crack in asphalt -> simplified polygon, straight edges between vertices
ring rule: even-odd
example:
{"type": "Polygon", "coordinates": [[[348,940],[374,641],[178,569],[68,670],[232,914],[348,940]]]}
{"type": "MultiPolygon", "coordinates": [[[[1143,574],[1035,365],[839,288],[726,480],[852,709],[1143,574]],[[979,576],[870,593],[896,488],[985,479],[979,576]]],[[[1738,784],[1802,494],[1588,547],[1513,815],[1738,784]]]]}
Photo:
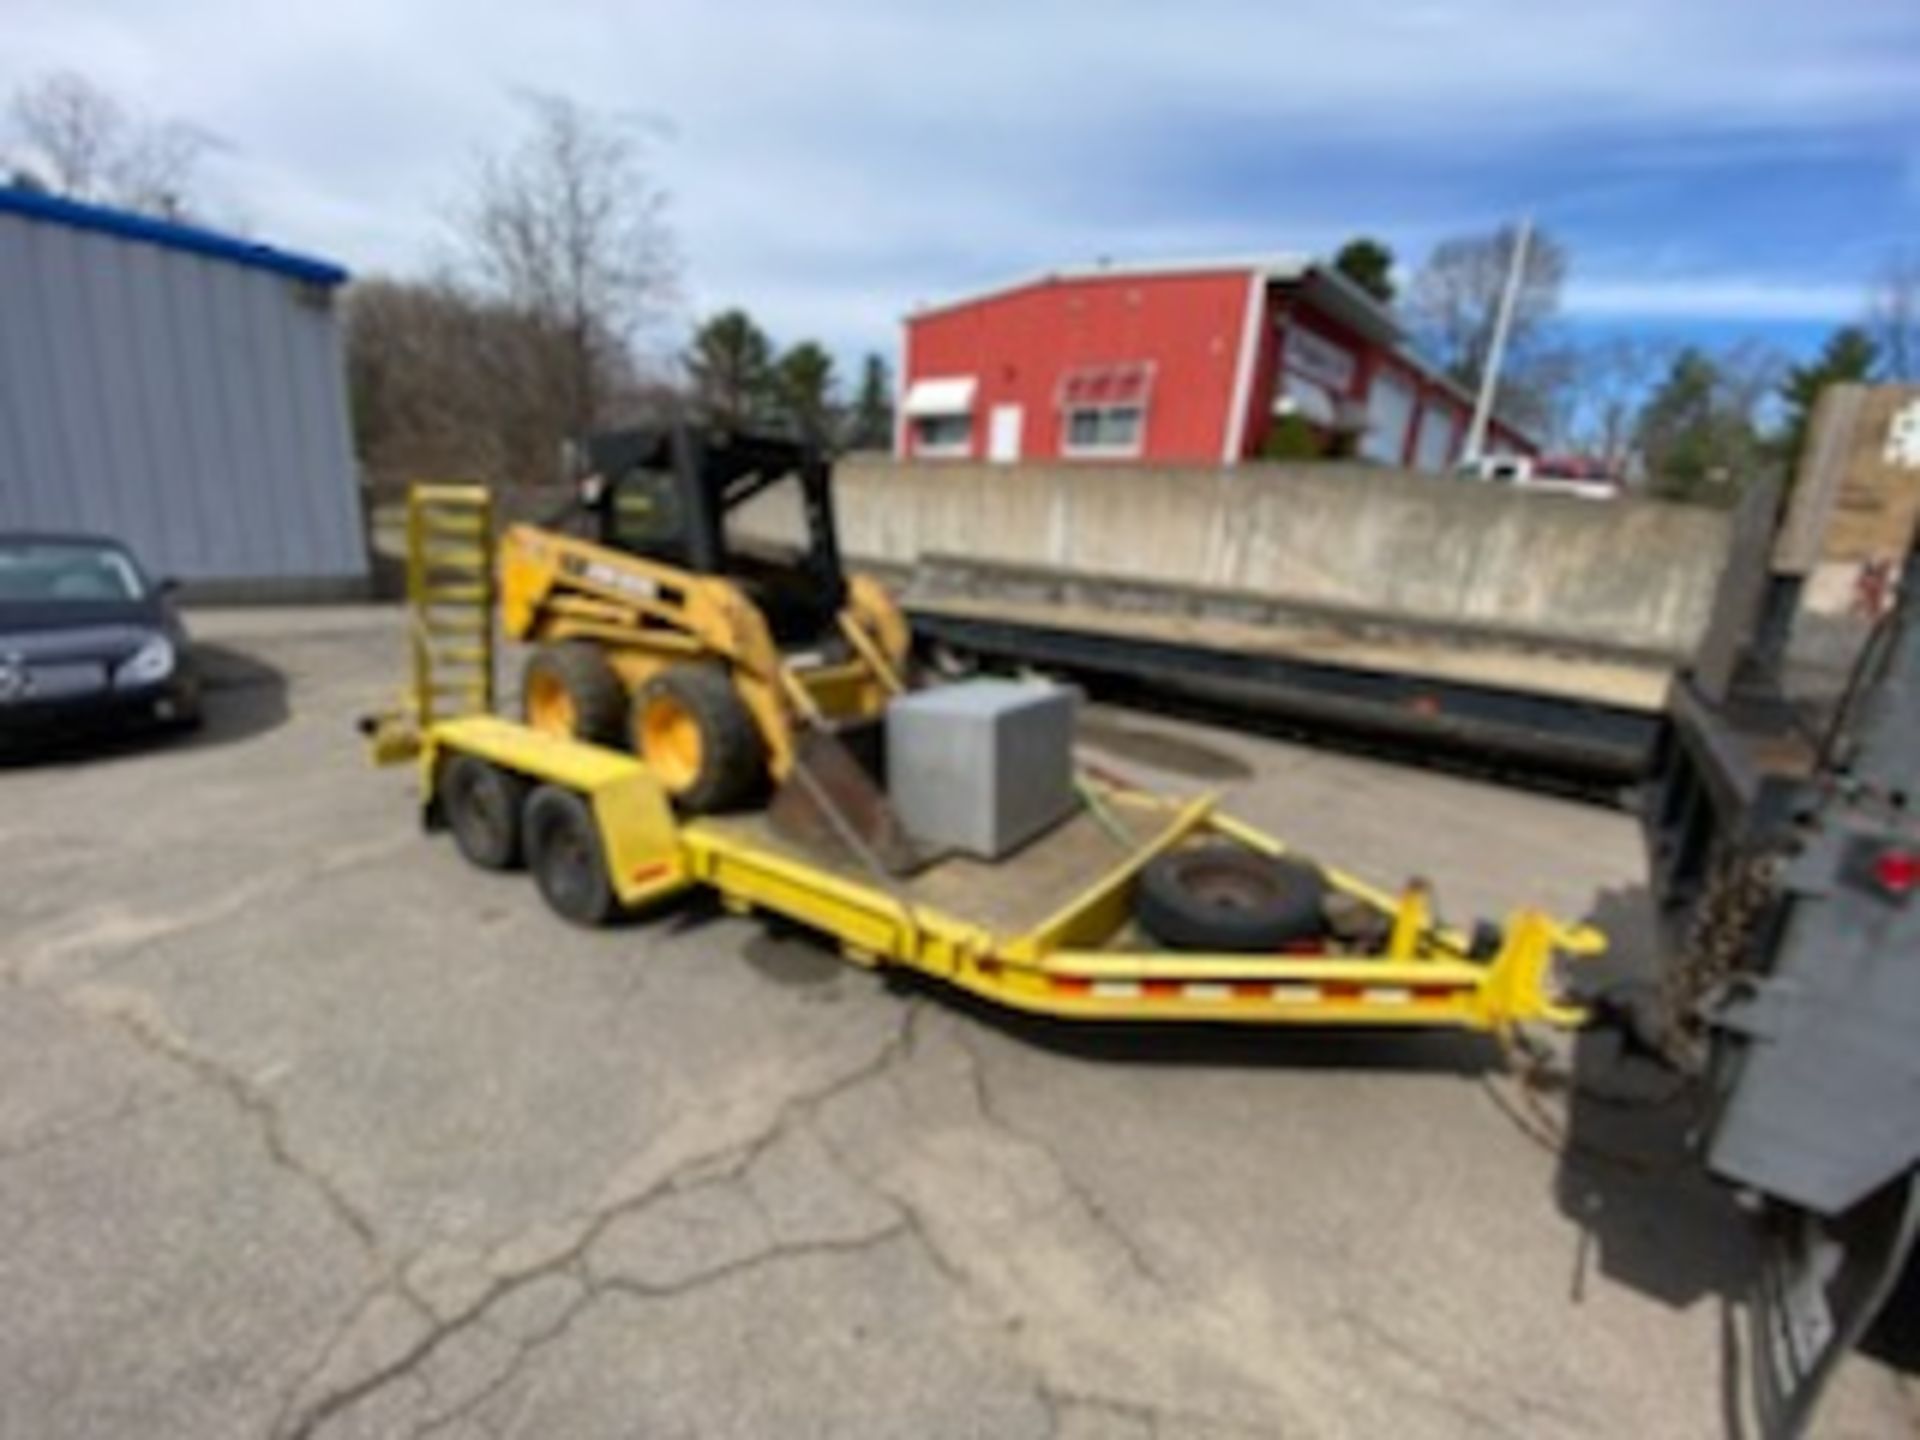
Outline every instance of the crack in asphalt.
{"type": "MultiPolygon", "coordinates": [[[[1335,1311],[1335,1319],[1349,1328],[1364,1342],[1364,1348],[1377,1356],[1382,1350],[1396,1357],[1424,1383],[1413,1383],[1406,1377],[1394,1378],[1385,1367],[1376,1363],[1369,1367],[1377,1382],[1458,1418],[1470,1427],[1470,1433],[1521,1440],[1530,1430],[1516,1427],[1513,1423],[1455,1395],[1461,1376],[1449,1377],[1444,1365],[1367,1314],[1349,1307],[1335,1311]]],[[[1565,1416],[1565,1412],[1546,1405],[1523,1405],[1522,1409],[1565,1416]]]]}
{"type": "Polygon", "coordinates": [[[993,1098],[983,1057],[964,1031],[957,1028],[953,1031],[954,1042],[966,1061],[975,1102],[984,1122],[1045,1156],[1071,1198],[1114,1243],[1138,1278],[1162,1289],[1171,1288],[1166,1277],[1155,1266],[1135,1237],[1115,1219],[1106,1205],[1062,1159],[1050,1142],[1017,1127],[1001,1112],[993,1098]]]}
{"type": "MultiPolygon", "coordinates": [[[[289,1384],[280,1406],[283,1417],[304,1386],[327,1367],[347,1335],[379,1297],[393,1292],[430,1320],[432,1312],[407,1283],[398,1265],[387,1255],[376,1225],[348,1196],[331,1174],[296,1151],[288,1137],[285,1117],[270,1096],[247,1077],[195,1047],[126,999],[136,998],[136,992],[108,994],[108,1004],[87,1003],[90,992],[85,988],[57,996],[63,1006],[82,1016],[107,1021],[145,1051],[181,1069],[206,1088],[224,1096],[251,1123],[269,1164],[297,1180],[346,1231],[381,1273],[382,1281],[365,1294],[325,1343],[318,1359],[289,1384]]],[[[164,1102],[130,1107],[135,1114],[181,1098],[171,1093],[164,1102]]]]}
{"type": "MultiPolygon", "coordinates": [[[[904,1223],[855,1240],[776,1243],[747,1257],[699,1272],[671,1286],[648,1285],[618,1275],[595,1279],[584,1262],[588,1252],[616,1221],[642,1212],[660,1198],[685,1190],[689,1176],[698,1175],[701,1184],[737,1179],[787,1135],[794,1124],[845,1093],[876,1078],[912,1052],[921,1001],[910,1000],[893,1034],[870,1058],[839,1077],[783,1101],[764,1130],[749,1141],[690,1157],[633,1195],[593,1209],[584,1217],[579,1234],[557,1253],[512,1274],[496,1277],[471,1302],[447,1316],[435,1315],[428,1331],[394,1358],[350,1382],[327,1391],[279,1422],[271,1433],[281,1440],[309,1440],[337,1417],[401,1379],[413,1376],[419,1367],[454,1339],[483,1323],[497,1304],[539,1279],[569,1272],[582,1282],[583,1294],[549,1328],[553,1334],[516,1341],[516,1356],[505,1369],[510,1376],[523,1368],[529,1355],[562,1337],[577,1317],[610,1292],[654,1301],[683,1294],[774,1261],[808,1253],[845,1253],[871,1247],[901,1234],[904,1223]]],[[[447,1415],[426,1421],[429,1428],[452,1423],[447,1415]]],[[[505,1379],[485,1387],[496,1395],[505,1379]]]]}
{"type": "Polygon", "coordinates": [[[679,1298],[785,1261],[820,1255],[844,1256],[862,1253],[903,1237],[910,1227],[898,1220],[876,1232],[856,1238],[776,1243],[743,1257],[698,1272],[669,1284],[655,1284],[620,1276],[582,1280],[583,1292],[554,1322],[531,1335],[513,1341],[515,1353],[502,1372],[479,1391],[448,1410],[428,1418],[410,1432],[414,1440],[423,1440],[474,1414],[516,1380],[538,1353],[564,1338],[579,1318],[610,1296],[621,1296],[649,1303],[679,1298]]]}
{"type": "Polygon", "coordinates": [[[1200,1426],[1214,1434],[1253,1437],[1276,1437],[1285,1433],[1276,1426],[1257,1426],[1182,1407],[1156,1406],[1103,1394],[1064,1388],[1042,1381],[1035,1392],[1047,1416],[1050,1440],[1063,1433],[1069,1410],[1083,1410],[1101,1412],[1144,1427],[1147,1440],[1157,1440],[1167,1424],[1184,1423],[1200,1426]]]}
{"type": "Polygon", "coordinates": [[[371,1256],[382,1260],[384,1252],[375,1226],[324,1170],[301,1157],[287,1139],[285,1121],[274,1101],[248,1078],[201,1051],[135,1009],[121,1004],[92,1009],[64,996],[61,1001],[82,1014],[96,1014],[108,1020],[148,1052],[177,1065],[225,1096],[254,1123],[260,1142],[272,1164],[301,1180],[371,1256]]]}
{"type": "Polygon", "coordinates": [[[1036,1394],[1046,1413],[1049,1440],[1056,1440],[1064,1431],[1069,1410],[1098,1411],[1143,1426],[1148,1440],[1157,1440],[1159,1433],[1159,1414],[1150,1408],[1104,1397],[1064,1391],[1044,1383],[1037,1387],[1036,1394]]]}
{"type": "MultiPolygon", "coordinates": [[[[955,1290],[977,1294],[979,1284],[962,1257],[952,1254],[915,1202],[872,1178],[820,1126],[807,1123],[836,1100],[892,1073],[917,1052],[926,1001],[909,999],[890,1038],[859,1065],[781,1102],[769,1122],[750,1139],[690,1156],[639,1190],[577,1215],[578,1231],[555,1254],[493,1279],[468,1303],[449,1314],[438,1312],[410,1282],[405,1262],[386,1254],[377,1227],[324,1169],[302,1156],[289,1140],[285,1118],[271,1097],[254,1082],[180,1037],[164,1021],[114,992],[90,1005],[84,987],[61,1002],[112,1024],[136,1043],[220,1094],[251,1121],[268,1162],[302,1182],[378,1266],[378,1277],[334,1328],[314,1359],[287,1387],[268,1434],[283,1440],[310,1440],[346,1412],[402,1381],[420,1382],[427,1405],[436,1398],[418,1371],[428,1360],[478,1325],[510,1345],[511,1358],[476,1392],[423,1418],[411,1432],[416,1438],[439,1435],[473,1415],[514,1383],[540,1354],[563,1340],[582,1316],[611,1295],[650,1303],[668,1300],[792,1259],[815,1255],[851,1255],[907,1238],[955,1290]],[[838,1171],[891,1212],[891,1223],[856,1237],[776,1242],[670,1282],[651,1282],[624,1275],[594,1276],[587,1254],[617,1221],[643,1212],[656,1202],[699,1186],[737,1182],[801,1125],[838,1171]],[[421,1327],[420,1335],[396,1356],[302,1404],[301,1396],[334,1362],[377,1303],[390,1297],[405,1305],[421,1327]],[[500,1303],[541,1279],[559,1274],[575,1279],[581,1291],[551,1320],[532,1333],[511,1336],[488,1319],[500,1303]]],[[[997,1106],[983,1058],[961,1029],[948,1032],[966,1069],[969,1094],[980,1123],[1044,1158],[1069,1197],[1140,1280],[1164,1289],[1166,1281],[1138,1243],[1047,1143],[1016,1126],[997,1106]]],[[[1137,1402],[1058,1389],[1042,1376],[1039,1387],[1056,1432],[1061,1403],[1097,1406],[1140,1421],[1155,1435],[1162,1414],[1137,1402]]],[[[776,1227],[748,1186],[744,1197],[770,1238],[776,1227]]]]}

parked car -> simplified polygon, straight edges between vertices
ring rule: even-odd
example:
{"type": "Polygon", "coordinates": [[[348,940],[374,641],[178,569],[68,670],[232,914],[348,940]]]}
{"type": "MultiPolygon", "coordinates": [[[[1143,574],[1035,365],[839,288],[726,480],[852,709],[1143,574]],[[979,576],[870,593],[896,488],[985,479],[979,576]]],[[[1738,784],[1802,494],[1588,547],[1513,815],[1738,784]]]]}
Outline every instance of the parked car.
{"type": "Polygon", "coordinates": [[[1499,454],[1486,456],[1478,461],[1462,460],[1456,468],[1456,473],[1468,479],[1503,484],[1537,493],[1556,493],[1598,500],[1619,499],[1624,493],[1623,481],[1599,462],[1581,457],[1548,456],[1538,457],[1499,454]]]}
{"type": "Polygon", "coordinates": [[[171,601],[172,583],[152,581],[124,545],[84,534],[0,533],[0,741],[59,741],[102,731],[193,726],[200,720],[200,679],[189,637],[171,601]]]}

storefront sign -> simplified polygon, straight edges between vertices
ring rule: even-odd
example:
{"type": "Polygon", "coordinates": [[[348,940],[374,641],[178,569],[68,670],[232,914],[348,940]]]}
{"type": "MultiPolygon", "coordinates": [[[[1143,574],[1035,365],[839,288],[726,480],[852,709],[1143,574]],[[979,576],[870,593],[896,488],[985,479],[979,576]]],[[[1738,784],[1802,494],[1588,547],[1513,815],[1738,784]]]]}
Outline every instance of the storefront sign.
{"type": "Polygon", "coordinates": [[[1338,395],[1351,394],[1357,364],[1356,358],[1351,351],[1313,332],[1296,325],[1289,325],[1284,329],[1282,341],[1285,367],[1328,388],[1338,395]]]}

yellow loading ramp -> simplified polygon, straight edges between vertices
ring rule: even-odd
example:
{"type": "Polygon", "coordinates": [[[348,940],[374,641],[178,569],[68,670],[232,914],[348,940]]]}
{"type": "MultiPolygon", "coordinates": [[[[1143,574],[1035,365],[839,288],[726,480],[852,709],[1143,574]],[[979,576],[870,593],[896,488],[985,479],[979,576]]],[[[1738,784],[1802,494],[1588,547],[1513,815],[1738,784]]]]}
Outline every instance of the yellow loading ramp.
{"type": "MultiPolygon", "coordinates": [[[[1204,842],[1234,844],[1274,856],[1287,853],[1283,843],[1220,812],[1214,796],[1177,800],[1085,776],[1082,811],[1000,863],[949,856],[906,878],[888,875],[849,852],[812,852],[774,831],[765,813],[681,819],[647,767],[631,755],[542,733],[478,710],[492,683],[461,685],[470,713],[445,719],[422,615],[445,606],[426,545],[410,546],[409,580],[415,615],[415,694],[406,711],[367,722],[377,759],[415,758],[429,824],[437,814],[437,788],[455,758],[468,755],[518,779],[536,801],[544,788],[584,802],[605,876],[621,905],[637,909],[696,886],[710,886],[731,910],[776,913],[830,938],[857,964],[905,966],[1010,1008],[1074,1019],[1451,1028],[1498,1032],[1525,1021],[1580,1024],[1585,1013],[1558,998],[1556,962],[1602,951],[1599,933],[1526,908],[1510,915],[1491,954],[1476,955],[1470,937],[1435,920],[1424,885],[1389,894],[1323,864],[1329,887],[1375,917],[1386,942],[1369,953],[1209,954],[1158,948],[1132,924],[1134,881],[1151,860],[1175,847],[1204,842]]],[[[410,535],[430,535],[440,512],[457,506],[466,544],[490,532],[490,518],[468,489],[417,490],[410,507],[410,535]]],[[[468,569],[457,577],[462,599],[476,594],[468,569]]]]}

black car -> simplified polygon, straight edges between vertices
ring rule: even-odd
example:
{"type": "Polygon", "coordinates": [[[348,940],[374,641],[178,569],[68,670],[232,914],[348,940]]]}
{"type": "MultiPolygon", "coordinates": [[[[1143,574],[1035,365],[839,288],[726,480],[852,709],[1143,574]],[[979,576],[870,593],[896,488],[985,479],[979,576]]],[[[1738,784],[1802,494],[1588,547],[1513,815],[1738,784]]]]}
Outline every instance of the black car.
{"type": "Polygon", "coordinates": [[[83,535],[0,532],[0,742],[61,741],[96,732],[137,728],[186,728],[200,719],[200,682],[189,639],[169,598],[170,584],[153,582],[126,548],[113,540],[83,535]]]}

